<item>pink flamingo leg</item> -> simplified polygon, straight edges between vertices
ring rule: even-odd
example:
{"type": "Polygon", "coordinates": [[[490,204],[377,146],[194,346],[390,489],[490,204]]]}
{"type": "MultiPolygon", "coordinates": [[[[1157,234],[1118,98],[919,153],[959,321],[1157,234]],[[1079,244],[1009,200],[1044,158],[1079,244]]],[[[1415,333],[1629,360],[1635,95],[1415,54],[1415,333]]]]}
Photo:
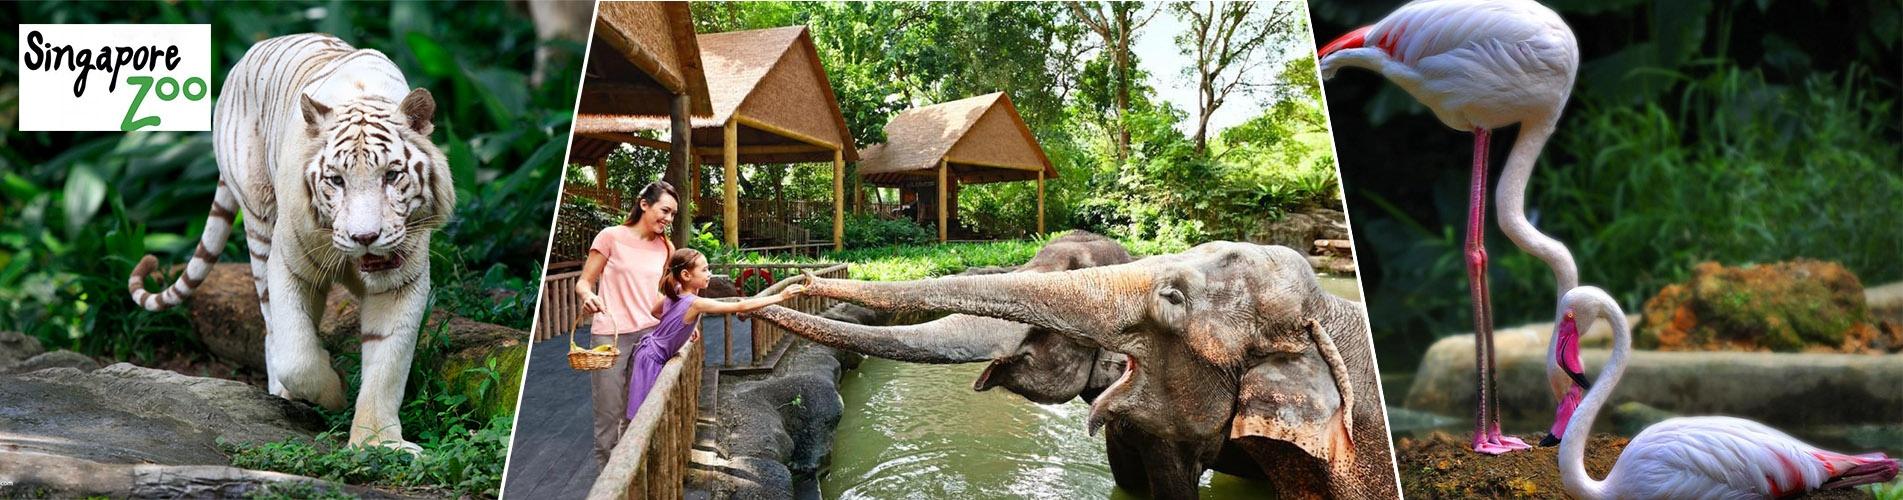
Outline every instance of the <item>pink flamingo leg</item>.
{"type": "Polygon", "coordinates": [[[1476,452],[1487,454],[1499,454],[1531,447],[1519,439],[1503,435],[1499,429],[1497,399],[1493,377],[1496,366],[1493,348],[1491,304],[1487,272],[1487,255],[1484,243],[1485,200],[1487,196],[1488,158],[1490,131],[1483,128],[1476,128],[1469,216],[1465,246],[1476,336],[1477,406],[1476,424],[1473,445],[1476,452]]]}

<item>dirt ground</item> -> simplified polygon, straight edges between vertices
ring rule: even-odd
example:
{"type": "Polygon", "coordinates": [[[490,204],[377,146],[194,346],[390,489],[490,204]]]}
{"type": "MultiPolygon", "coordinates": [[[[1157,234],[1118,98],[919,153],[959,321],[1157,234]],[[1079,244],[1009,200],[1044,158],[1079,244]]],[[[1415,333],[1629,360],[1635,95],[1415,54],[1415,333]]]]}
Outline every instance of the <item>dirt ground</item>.
{"type": "MultiPolygon", "coordinates": [[[[1410,499],[1467,498],[1566,498],[1558,469],[1558,447],[1537,448],[1499,456],[1489,456],[1473,453],[1465,438],[1437,432],[1425,438],[1401,438],[1395,443],[1405,497],[1410,499]]],[[[1587,447],[1586,468],[1593,476],[1603,478],[1628,442],[1628,438],[1605,434],[1595,434],[1587,447]]],[[[1834,490],[1795,497],[1809,499],[1864,499],[1872,496],[1861,490],[1834,490]]],[[[1539,441],[1540,436],[1519,436],[1530,443],[1539,441]]]]}

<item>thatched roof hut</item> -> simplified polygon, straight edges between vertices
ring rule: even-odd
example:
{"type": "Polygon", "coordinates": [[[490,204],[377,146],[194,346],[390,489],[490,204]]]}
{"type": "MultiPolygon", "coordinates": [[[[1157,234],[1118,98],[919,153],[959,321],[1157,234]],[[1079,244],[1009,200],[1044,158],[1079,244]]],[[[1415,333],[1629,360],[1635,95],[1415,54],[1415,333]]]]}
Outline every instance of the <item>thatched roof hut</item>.
{"type": "MultiPolygon", "coordinates": [[[[675,115],[684,124],[690,114],[711,114],[712,108],[689,8],[685,2],[606,2],[596,11],[579,104],[582,113],[657,113],[664,116],[675,115]]],[[[576,137],[571,139],[568,162],[600,166],[609,153],[620,147],[620,143],[576,137]]],[[[558,223],[558,235],[581,234],[583,238],[557,238],[558,249],[586,248],[586,239],[599,227],[582,227],[590,224],[563,212],[558,223]]],[[[675,165],[668,170],[668,178],[677,182],[686,175],[690,148],[685,125],[671,137],[678,147],[657,140],[663,149],[676,149],[675,165]]],[[[561,196],[590,198],[611,207],[621,208],[624,193],[608,188],[568,185],[561,196]]],[[[675,243],[685,245],[687,232],[679,232],[675,243]]],[[[691,217],[691,207],[683,207],[683,218],[691,217]]]]}
{"type": "MultiPolygon", "coordinates": [[[[684,2],[605,2],[600,5],[586,68],[579,110],[585,115],[657,115],[665,122],[657,130],[667,130],[670,102],[674,95],[689,96],[689,113],[696,115],[711,115],[713,110],[700,54],[699,42],[694,31],[688,5],[684,2]]],[[[597,164],[618,146],[618,142],[577,139],[569,154],[570,163],[597,164]]]]}
{"type": "Polygon", "coordinates": [[[938,213],[940,240],[947,239],[950,205],[956,204],[949,193],[956,190],[954,185],[1033,180],[1038,182],[1038,232],[1043,232],[1043,181],[1057,176],[1056,170],[1006,94],[999,92],[902,111],[884,127],[888,142],[864,148],[857,174],[866,182],[878,185],[906,188],[920,188],[937,185],[939,193],[938,213]]]}
{"type": "MultiPolygon", "coordinates": [[[[763,163],[834,162],[835,179],[835,248],[842,247],[844,162],[859,160],[859,155],[809,33],[803,25],[779,28],[699,35],[697,40],[711,107],[705,115],[697,112],[690,118],[692,151],[700,163],[724,166],[723,220],[728,244],[738,244],[737,163],[763,163]]],[[[662,148],[668,143],[639,136],[635,132],[670,129],[670,116],[663,112],[593,112],[585,106],[574,122],[578,148],[587,140],[662,148]]]]}

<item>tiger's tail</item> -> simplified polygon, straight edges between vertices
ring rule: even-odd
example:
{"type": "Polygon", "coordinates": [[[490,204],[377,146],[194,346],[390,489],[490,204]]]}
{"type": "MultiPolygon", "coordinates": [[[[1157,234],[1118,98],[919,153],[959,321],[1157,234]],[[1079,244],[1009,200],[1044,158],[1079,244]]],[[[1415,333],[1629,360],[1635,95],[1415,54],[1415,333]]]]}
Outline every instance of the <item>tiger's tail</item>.
{"type": "Polygon", "coordinates": [[[128,280],[128,289],[134,302],[151,311],[162,311],[180,305],[207,278],[225,245],[235,220],[236,199],[234,194],[221,177],[218,184],[204,231],[183,274],[162,292],[153,293],[144,289],[144,280],[158,267],[158,259],[148,253],[135,267],[128,280]]]}

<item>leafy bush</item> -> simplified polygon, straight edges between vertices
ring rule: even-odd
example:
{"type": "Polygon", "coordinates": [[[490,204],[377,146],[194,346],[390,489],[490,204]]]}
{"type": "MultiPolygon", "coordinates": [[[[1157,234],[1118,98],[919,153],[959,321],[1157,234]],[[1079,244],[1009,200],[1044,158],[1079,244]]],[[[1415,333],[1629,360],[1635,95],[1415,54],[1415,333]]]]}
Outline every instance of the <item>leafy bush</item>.
{"type": "MultiPolygon", "coordinates": [[[[847,248],[861,248],[896,245],[913,245],[926,243],[936,239],[936,232],[906,219],[890,219],[871,214],[860,214],[846,213],[844,219],[843,242],[847,248]]],[[[832,233],[832,220],[829,216],[807,220],[804,227],[815,237],[829,237],[832,233]]]]}
{"type": "MultiPolygon", "coordinates": [[[[223,3],[184,1],[120,4],[21,4],[20,21],[39,23],[210,23],[215,43],[213,87],[252,43],[270,36],[304,32],[330,32],[357,46],[381,50],[402,69],[411,86],[430,88],[437,101],[435,141],[447,154],[459,200],[455,216],[434,238],[430,249],[435,306],[469,318],[520,328],[528,327],[576,94],[572,83],[531,89],[527,73],[539,45],[531,25],[506,8],[475,8],[443,3],[223,3]]],[[[145,312],[128,299],[125,281],[136,261],[150,252],[161,258],[160,280],[171,282],[170,266],[185,261],[202,232],[218,174],[209,133],[27,133],[9,128],[0,140],[0,264],[0,330],[22,331],[55,348],[146,364],[166,354],[209,355],[187,322],[184,307],[160,313],[145,312]]],[[[402,416],[408,437],[425,447],[424,459],[400,467],[377,457],[357,457],[365,467],[409,470],[383,483],[448,488],[473,496],[495,496],[511,421],[505,418],[477,419],[468,397],[425,370],[441,356],[440,349],[419,347],[402,416]]],[[[567,54],[569,63],[551,66],[547,82],[579,82],[581,44],[557,41],[547,43],[567,54]]],[[[234,237],[221,250],[227,262],[245,260],[244,238],[234,237]]],[[[356,388],[356,356],[342,354],[338,363],[356,388]]],[[[326,415],[337,429],[347,429],[350,411],[326,415]]],[[[328,454],[339,439],[335,431],[316,442],[328,454]]],[[[357,476],[337,457],[332,477],[357,476]]],[[[0,91],[0,105],[11,107],[16,97],[0,91]]],[[[17,60],[4,60],[0,70],[17,72],[17,60]]],[[[293,468],[303,460],[286,460],[282,467],[293,468]]]]}
{"type": "MultiPolygon", "coordinates": [[[[732,252],[720,259],[709,262],[751,264],[784,263],[827,263],[850,262],[852,276],[856,279],[887,281],[919,279],[954,274],[971,267],[989,266],[1008,267],[1020,265],[1030,260],[1046,242],[1064,234],[1060,232],[1032,239],[984,242],[886,246],[852,249],[822,253],[818,258],[784,255],[764,255],[753,252],[732,252]]],[[[1120,243],[1136,258],[1152,255],[1181,252],[1191,246],[1180,242],[1118,239],[1120,243]]]]}
{"type": "MultiPolygon", "coordinates": [[[[461,495],[492,497],[498,496],[504,460],[512,427],[511,416],[498,416],[482,427],[472,430],[456,427],[457,435],[437,441],[433,448],[421,455],[413,456],[400,450],[380,446],[352,447],[342,446],[348,432],[334,431],[321,433],[312,440],[292,440],[248,446],[221,443],[223,450],[232,456],[232,466],[250,469],[269,470],[352,484],[392,487],[425,487],[446,489],[461,495]]],[[[288,491],[289,497],[308,498],[288,491]]]]}
{"type": "MultiPolygon", "coordinates": [[[[354,414],[354,406],[335,412],[319,409],[331,429],[310,440],[290,440],[252,445],[220,444],[234,466],[304,475],[333,481],[389,487],[422,487],[447,489],[462,495],[491,498],[498,496],[513,423],[513,413],[496,415],[484,420],[478,417],[476,405],[498,389],[502,376],[494,371],[493,359],[488,366],[466,369],[465,373],[484,377],[469,393],[454,387],[432,368],[450,347],[446,322],[420,333],[415,362],[411,365],[407,392],[410,396],[399,409],[399,420],[404,423],[406,436],[425,450],[418,456],[386,447],[345,447],[354,414]]],[[[361,385],[361,358],[355,353],[340,355],[337,365],[349,389],[361,385]]]]}
{"type": "MultiPolygon", "coordinates": [[[[1903,174],[1895,163],[1903,151],[1894,140],[1896,101],[1879,91],[1890,85],[1859,69],[1840,75],[1815,75],[1794,86],[1771,84],[1757,71],[1722,64],[1699,77],[1679,76],[1677,103],[1651,103],[1638,107],[1589,104],[1564,124],[1529,190],[1529,206],[1539,228],[1571,247],[1584,282],[1604,286],[1632,310],[1666,284],[1686,280],[1697,263],[1710,260],[1734,265],[1808,258],[1840,262],[1871,284],[1903,279],[1903,266],[1895,265],[1896,248],[1903,248],[1903,206],[1892,202],[1903,189],[1903,174]]],[[[1407,343],[1422,350],[1434,335],[1470,330],[1461,232],[1453,227],[1433,227],[1375,195],[1387,217],[1357,217],[1355,230],[1380,261],[1380,285],[1369,297],[1375,332],[1411,331],[1407,343]]],[[[1495,235],[1490,241],[1492,278],[1497,324],[1549,320],[1554,283],[1548,267],[1495,235]]],[[[1459,220],[1461,187],[1442,186],[1441,220],[1459,220]]]]}

